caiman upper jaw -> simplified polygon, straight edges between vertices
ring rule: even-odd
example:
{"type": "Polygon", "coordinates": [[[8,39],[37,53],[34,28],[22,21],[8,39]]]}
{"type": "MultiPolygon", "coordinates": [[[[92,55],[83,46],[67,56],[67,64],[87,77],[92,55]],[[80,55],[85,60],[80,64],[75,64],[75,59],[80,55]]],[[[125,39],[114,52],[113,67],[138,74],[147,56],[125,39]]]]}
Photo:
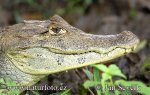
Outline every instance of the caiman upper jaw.
{"type": "MultiPolygon", "coordinates": [[[[121,48],[119,49],[123,49],[127,52],[124,53],[128,53],[135,50],[136,47],[139,42],[139,40],[136,35],[135,36],[132,32],[128,31],[124,31],[119,34],[113,35],[95,35],[91,37],[90,37],[91,35],[90,34],[82,37],[85,38],[91,38],[91,40],[87,39],[83,39],[78,46],[71,43],[70,42],[70,46],[66,49],[61,48],[57,47],[52,47],[46,46],[45,48],[49,49],[50,51],[54,53],[67,55],[76,54],[81,54],[91,52],[93,52],[101,54],[106,54],[116,49],[121,48]],[[89,46],[87,47],[89,48],[85,47],[85,48],[81,46],[89,46]],[[90,41],[87,41],[88,40],[90,41]],[[94,43],[96,44],[93,44],[94,43]],[[77,48],[78,47],[80,48],[77,48]]],[[[78,43],[77,41],[76,43],[78,43]]],[[[67,41],[66,42],[67,44],[67,41]]]]}
{"type": "MultiPolygon", "coordinates": [[[[58,47],[53,47],[49,45],[43,46],[43,48],[47,48],[49,51],[57,54],[68,55],[75,55],[82,54],[86,53],[93,52],[100,54],[108,54],[110,52],[114,51],[116,49],[121,49],[125,51],[124,54],[129,53],[135,50],[136,47],[139,42],[139,40],[136,35],[135,36],[132,32],[128,31],[124,31],[120,33],[115,35],[94,35],[90,34],[86,35],[86,34],[82,37],[84,38],[88,38],[88,39],[84,39],[80,42],[79,43],[81,44],[75,45],[71,43],[68,43],[71,45],[69,46],[66,45],[62,47],[65,47],[66,49],[58,47]],[[89,40],[89,38],[90,38],[92,39],[89,40]],[[86,47],[83,46],[88,46],[86,47]],[[94,43],[96,44],[93,44],[94,43]]],[[[60,43],[59,47],[60,46],[66,43],[60,43]]],[[[72,42],[78,43],[78,42],[73,40],[72,42]]],[[[64,41],[67,43],[70,41],[64,41]]],[[[40,48],[39,45],[38,48],[40,48]]],[[[65,38],[64,40],[66,40],[65,38]]],[[[70,40],[72,40],[71,38],[70,40]]]]}

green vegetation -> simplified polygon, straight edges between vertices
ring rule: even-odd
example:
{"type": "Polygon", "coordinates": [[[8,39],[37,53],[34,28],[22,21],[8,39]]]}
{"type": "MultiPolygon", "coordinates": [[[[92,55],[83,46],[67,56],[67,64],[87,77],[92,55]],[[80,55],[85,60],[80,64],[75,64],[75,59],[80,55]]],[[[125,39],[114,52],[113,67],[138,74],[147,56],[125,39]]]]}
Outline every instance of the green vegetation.
{"type": "Polygon", "coordinates": [[[81,0],[83,1],[79,0],[67,0],[67,3],[66,7],[62,7],[57,9],[56,12],[57,13],[61,15],[63,15],[69,13],[76,12],[77,13],[84,14],[85,11],[87,7],[91,4],[92,4],[92,0],[81,0]]]}
{"type": "MultiPolygon", "coordinates": [[[[15,83],[9,79],[5,79],[5,80],[1,78],[0,81],[0,95],[20,95],[21,91],[17,88],[14,87],[17,87],[16,83],[15,83]]],[[[58,93],[48,94],[51,95],[72,95],[69,93],[70,89],[67,90],[65,90],[58,93]]],[[[39,95],[41,94],[37,91],[32,91],[30,92],[34,94],[32,95],[39,95]]],[[[31,94],[28,94],[28,90],[24,95],[29,95],[31,94]]]]}
{"type": "MultiPolygon", "coordinates": [[[[87,70],[84,70],[84,71],[88,77],[90,79],[86,81],[85,81],[83,85],[86,88],[91,89],[89,88],[94,88],[97,94],[98,95],[121,95],[119,94],[124,95],[132,95],[133,91],[134,92],[140,93],[145,95],[149,95],[150,91],[150,87],[147,87],[146,85],[139,81],[128,81],[127,82],[126,77],[125,75],[121,73],[120,69],[115,65],[113,64],[108,67],[106,67],[106,66],[102,64],[97,64],[99,65],[95,65],[91,66],[94,67],[94,71],[93,73],[87,70]],[[124,79],[115,79],[114,81],[113,77],[116,76],[122,78],[124,79]],[[100,71],[102,71],[101,75],[100,72],[100,71]]],[[[95,92],[91,92],[91,90],[90,89],[90,92],[93,93],[95,92]]]]}
{"type": "Polygon", "coordinates": [[[150,73],[150,54],[146,59],[141,69],[141,72],[144,73],[150,73]]]}
{"type": "Polygon", "coordinates": [[[146,44],[149,42],[146,40],[141,40],[140,42],[134,51],[134,53],[136,53],[145,48],[143,47],[146,47],[146,44]]]}
{"type": "Polygon", "coordinates": [[[137,10],[133,8],[129,10],[128,14],[131,19],[135,18],[137,15],[137,10]]]}
{"type": "MultiPolygon", "coordinates": [[[[14,20],[17,24],[18,23],[22,21],[22,19],[26,19],[25,18],[21,18],[24,16],[28,18],[29,16],[29,18],[34,16],[33,20],[34,19],[47,19],[51,16],[55,14],[63,15],[67,14],[72,13],[84,14],[89,6],[94,2],[91,0],[63,0],[65,1],[54,0],[48,1],[50,0],[43,0],[40,2],[39,2],[36,0],[15,0],[13,4],[12,2],[13,6],[15,6],[16,6],[15,9],[13,10],[13,14],[14,20]],[[27,7],[28,12],[22,13],[21,9],[22,10],[23,10],[27,7]],[[15,5],[26,5],[19,10],[18,9],[19,6],[17,6],[15,5]],[[34,14],[34,13],[37,13],[35,17],[34,14]],[[59,3],[60,2],[62,3],[59,3]],[[52,5],[53,4],[55,5],[52,5]]],[[[99,0],[101,1],[103,0],[99,0]]]]}
{"type": "Polygon", "coordinates": [[[0,79],[0,95],[19,95],[20,91],[17,89],[8,90],[7,87],[15,87],[16,85],[14,82],[8,79],[3,80],[5,79],[0,79]]]}
{"type": "MultiPolygon", "coordinates": [[[[103,64],[100,64],[96,65],[92,65],[93,68],[94,66],[93,73],[88,70],[83,70],[87,76],[88,78],[89,79],[85,81],[83,85],[84,88],[89,90],[91,94],[97,93],[95,94],[98,95],[132,95],[133,91],[135,94],[135,92],[146,95],[149,95],[150,91],[150,87],[148,87],[143,83],[139,81],[128,81],[127,82],[126,77],[117,66],[113,64],[109,66],[108,67],[103,64]],[[114,79],[115,78],[117,79],[114,79]]],[[[15,89],[9,90],[4,89],[4,88],[16,86],[16,84],[10,80],[8,80],[0,79],[0,95],[19,95],[20,92],[19,89],[15,89]]],[[[71,95],[70,93],[70,89],[57,93],[49,94],[50,95],[71,95]]],[[[31,92],[35,95],[40,95],[38,91],[33,91],[31,92]]],[[[82,93],[88,93],[83,91],[82,93]]],[[[29,94],[27,93],[26,93],[27,95],[29,94]]]]}

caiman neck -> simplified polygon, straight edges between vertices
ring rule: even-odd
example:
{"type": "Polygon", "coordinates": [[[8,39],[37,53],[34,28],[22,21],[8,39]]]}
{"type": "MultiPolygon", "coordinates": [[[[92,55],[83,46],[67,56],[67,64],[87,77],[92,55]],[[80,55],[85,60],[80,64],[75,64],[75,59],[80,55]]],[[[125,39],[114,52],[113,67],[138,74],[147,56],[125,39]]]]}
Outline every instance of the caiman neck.
{"type": "Polygon", "coordinates": [[[12,81],[16,82],[17,85],[22,85],[23,83],[23,86],[30,86],[34,84],[46,75],[37,75],[39,76],[35,75],[31,75],[23,72],[14,66],[14,65],[10,60],[4,53],[0,52],[0,78],[4,78],[5,77],[12,80],[12,81]]]}

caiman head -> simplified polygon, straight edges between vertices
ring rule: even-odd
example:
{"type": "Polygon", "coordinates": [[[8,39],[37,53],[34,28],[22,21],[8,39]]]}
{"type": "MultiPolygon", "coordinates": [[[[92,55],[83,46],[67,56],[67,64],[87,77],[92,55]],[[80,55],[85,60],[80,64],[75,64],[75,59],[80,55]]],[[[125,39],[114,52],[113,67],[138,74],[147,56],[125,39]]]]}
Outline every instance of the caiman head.
{"type": "Polygon", "coordinates": [[[118,57],[130,52],[135,49],[135,48],[139,42],[139,40],[136,35],[135,36],[132,32],[126,31],[119,33],[121,34],[111,35],[99,35],[89,34],[82,31],[74,27],[69,24],[59,16],[55,15],[49,20],[40,21],[38,20],[33,20],[25,21],[22,23],[11,26],[6,27],[3,31],[7,31],[2,34],[1,43],[2,50],[5,54],[12,62],[14,65],[22,71],[29,74],[49,74],[67,70],[70,69],[81,67],[88,65],[107,61],[118,57]]]}

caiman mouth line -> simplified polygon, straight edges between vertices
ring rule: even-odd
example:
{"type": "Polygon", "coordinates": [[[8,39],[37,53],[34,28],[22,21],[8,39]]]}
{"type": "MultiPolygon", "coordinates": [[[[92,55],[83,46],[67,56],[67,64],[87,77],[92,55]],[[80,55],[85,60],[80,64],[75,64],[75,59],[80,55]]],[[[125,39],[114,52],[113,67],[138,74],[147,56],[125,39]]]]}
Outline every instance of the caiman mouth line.
{"type": "Polygon", "coordinates": [[[63,51],[58,49],[46,47],[39,47],[35,46],[37,47],[30,47],[22,48],[20,49],[24,50],[32,48],[44,48],[48,50],[53,53],[57,54],[70,55],[77,55],[84,54],[92,52],[100,54],[109,54],[109,53],[118,49],[121,49],[126,52],[123,53],[127,53],[133,51],[136,47],[135,45],[133,48],[129,48],[117,47],[106,52],[103,52],[103,53],[97,50],[90,50],[84,51],[86,50],[82,51],[63,51]]]}
{"type": "Polygon", "coordinates": [[[93,52],[100,54],[108,54],[113,51],[119,49],[121,49],[125,51],[125,53],[132,51],[134,50],[130,48],[129,49],[125,48],[121,48],[117,47],[113,49],[104,53],[102,53],[98,51],[94,50],[80,51],[73,52],[65,51],[60,51],[59,49],[59,51],[56,49],[50,49],[48,48],[50,52],[58,54],[69,55],[77,55],[84,54],[88,53],[93,52]]]}

